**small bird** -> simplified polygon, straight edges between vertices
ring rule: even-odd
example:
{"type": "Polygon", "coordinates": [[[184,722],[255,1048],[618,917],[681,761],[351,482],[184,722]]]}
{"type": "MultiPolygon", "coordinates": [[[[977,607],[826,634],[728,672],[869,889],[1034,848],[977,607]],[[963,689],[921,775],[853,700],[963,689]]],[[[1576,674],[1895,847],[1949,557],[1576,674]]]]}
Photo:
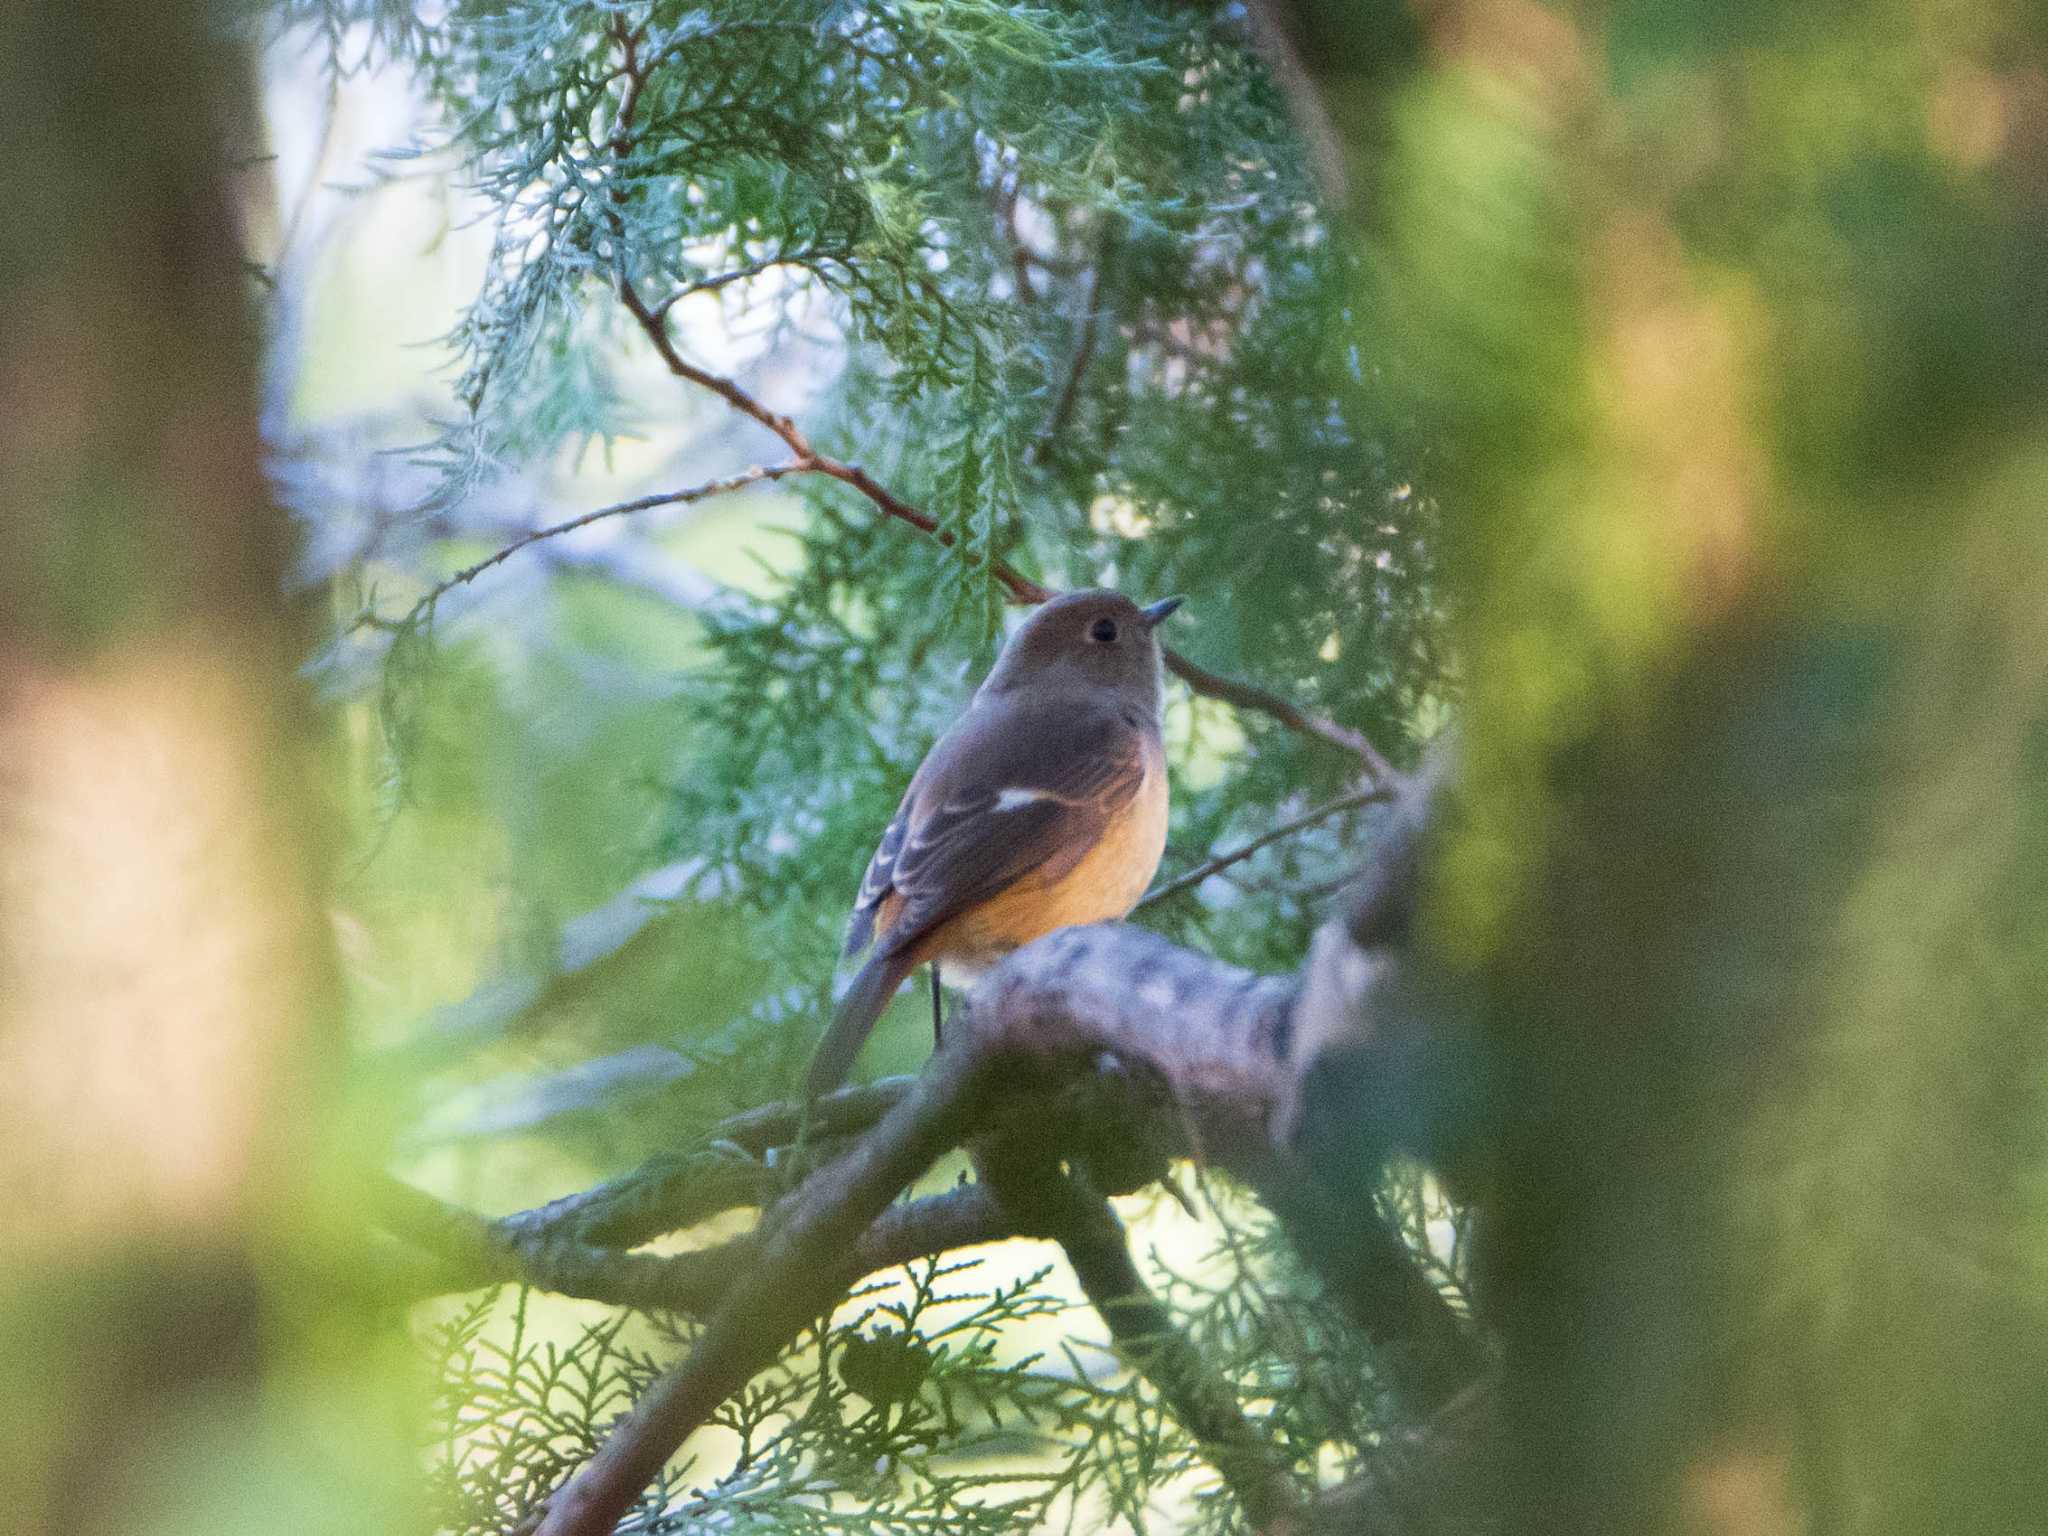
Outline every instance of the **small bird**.
{"type": "Polygon", "coordinates": [[[935,1030],[939,964],[971,978],[1008,952],[1056,929],[1124,917],[1149,885],[1165,845],[1168,793],[1161,729],[1162,659],[1153,629],[1183,602],[1177,596],[1143,607],[1113,590],[1084,590],[1045,602],[1014,633],[964,714],[931,750],[913,777],[867,868],[849,924],[845,953],[850,957],[874,940],[874,951],[852,982],[809,1067],[808,1092],[814,1098],[842,1083],[874,1023],[905,978],[920,964],[932,964],[935,1030]]]}

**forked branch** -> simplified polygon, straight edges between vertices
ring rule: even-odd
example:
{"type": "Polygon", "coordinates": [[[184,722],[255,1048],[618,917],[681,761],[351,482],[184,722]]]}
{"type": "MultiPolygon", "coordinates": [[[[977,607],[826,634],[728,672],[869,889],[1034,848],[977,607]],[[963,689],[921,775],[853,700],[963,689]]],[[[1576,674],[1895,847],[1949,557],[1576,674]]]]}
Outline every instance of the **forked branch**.
{"type": "MultiPolygon", "coordinates": [[[[1142,1123],[1155,1139],[1147,1154],[1202,1157],[1321,1224],[1375,1225],[1369,1202],[1287,1197],[1314,1177],[1272,1132],[1307,1067],[1296,1049],[1297,980],[1242,972],[1122,924],[1060,931],[1014,955],[980,983],[925,1072],[842,1157],[811,1176],[766,1218],[744,1285],[729,1292],[690,1353],[652,1389],[594,1459],[555,1496],[537,1527],[542,1536],[595,1536],[612,1528],[687,1436],[859,1278],[863,1240],[897,1194],[954,1144],[1025,1149],[1024,1175],[1005,1181],[1001,1157],[988,1158],[998,1203],[1018,1230],[1048,1230],[1059,1237],[1134,1363],[1149,1374],[1267,1530],[1288,1529],[1294,1502],[1285,1475],[1143,1289],[1083,1185],[1040,1176],[1063,1163],[1078,1169],[1128,1152],[1142,1123]]],[[[1386,1343],[1387,1380],[1422,1411],[1434,1409],[1452,1386],[1476,1377],[1479,1358],[1463,1327],[1395,1240],[1367,1234],[1358,1243],[1304,1245],[1305,1257],[1368,1267],[1346,1299],[1385,1311],[1368,1319],[1369,1332],[1386,1343]]]]}

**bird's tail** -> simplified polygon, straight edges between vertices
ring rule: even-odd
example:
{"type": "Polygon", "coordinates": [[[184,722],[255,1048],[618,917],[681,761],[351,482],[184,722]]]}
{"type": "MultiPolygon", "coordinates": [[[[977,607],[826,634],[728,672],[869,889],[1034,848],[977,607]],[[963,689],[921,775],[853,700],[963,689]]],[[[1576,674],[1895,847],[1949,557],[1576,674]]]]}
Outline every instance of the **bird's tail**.
{"type": "Polygon", "coordinates": [[[841,1085],[873,1026],[901,984],[918,963],[913,956],[901,950],[891,951],[878,948],[856,975],[812,1059],[806,1083],[806,1096],[813,1099],[841,1085]]]}

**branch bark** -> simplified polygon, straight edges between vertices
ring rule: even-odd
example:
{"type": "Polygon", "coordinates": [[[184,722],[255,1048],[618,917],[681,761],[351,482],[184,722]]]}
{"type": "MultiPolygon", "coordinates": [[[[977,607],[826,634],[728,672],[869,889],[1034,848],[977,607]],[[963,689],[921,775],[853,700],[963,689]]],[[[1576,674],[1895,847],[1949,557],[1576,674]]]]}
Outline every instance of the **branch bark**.
{"type": "MultiPolygon", "coordinates": [[[[1380,1343],[1385,1379],[1420,1411],[1432,1411],[1482,1372],[1485,1355],[1355,1185],[1341,1192],[1319,1182],[1287,1138],[1303,1072],[1317,1066],[1318,1050],[1302,1050],[1295,1016],[1306,994],[1327,1006],[1328,992],[1232,968],[1121,924],[1062,930],[1010,957],[979,984],[924,1073],[847,1153],[804,1182],[768,1218],[747,1262],[748,1285],[728,1293],[695,1347],[642,1401],[597,1456],[552,1500],[537,1528],[544,1536],[590,1536],[610,1529],[686,1437],[858,1277],[863,1238],[892,1198],[944,1151],[968,1137],[1009,1157],[1021,1146],[1038,1169],[1144,1143],[1147,1154],[1195,1155],[1259,1188],[1301,1239],[1302,1250],[1380,1343]],[[1110,1113],[1048,1113],[1048,1095],[1108,1094],[1110,1113]]],[[[1141,1286],[1106,1212],[1040,1178],[1008,1184],[1012,1224],[1051,1228],[1065,1243],[1085,1286],[1166,1394],[1268,1528],[1284,1529],[1294,1517],[1256,1436],[1217,1395],[1141,1286]],[[1039,1214],[1017,1222],[1038,1190],[1039,1214]]],[[[1340,921],[1325,930],[1325,948],[1352,943],[1340,921]]],[[[1402,836],[1421,836],[1420,817],[1396,817],[1402,836]]],[[[1326,1026],[1315,1039],[1349,1040],[1326,1026]]]]}
{"type": "Polygon", "coordinates": [[[985,1065],[967,1052],[942,1051],[912,1091],[850,1153],[802,1185],[773,1217],[747,1285],[730,1292],[689,1354],[648,1392],[597,1453],[550,1502],[536,1528],[540,1536],[590,1536],[611,1531],[677,1448],[728,1397],[768,1364],[812,1316],[830,1306],[858,1276],[857,1240],[894,1197],[960,1137],[987,1082],[985,1065]]]}
{"type": "MultiPolygon", "coordinates": [[[[399,1287],[422,1296],[513,1283],[615,1306],[702,1316],[713,1313],[760,1259],[759,1235],[751,1232],[713,1247],[669,1256],[639,1253],[557,1232],[529,1237],[392,1180],[373,1191],[384,1225],[414,1246],[415,1253],[392,1261],[403,1268],[389,1277],[399,1287]]],[[[971,1183],[884,1209],[848,1246],[849,1286],[862,1277],[966,1246],[1045,1234],[1020,1221],[980,1184],[971,1183]]]]}
{"type": "Polygon", "coordinates": [[[549,1536],[608,1531],[688,1434],[863,1274],[952,1246],[1018,1235],[1055,1235],[1133,1365],[1147,1374],[1265,1530],[1294,1529],[1301,1514],[1289,1475],[1141,1282],[1119,1225],[1098,1191],[1137,1188],[1177,1157],[1193,1157],[1245,1180],[1282,1219],[1302,1255],[1377,1346],[1382,1380],[1421,1417],[1434,1413],[1485,1372],[1486,1352],[1368,1198],[1383,1154],[1412,1139],[1402,1125],[1364,1126],[1365,1153],[1327,1156],[1331,1097],[1316,1081],[1335,1070],[1354,1082],[1415,1072],[1416,1040],[1372,1016],[1405,961],[1400,948],[1446,771],[1441,749],[1414,780],[1402,782],[1369,878],[1319,937],[1303,976],[1257,976],[1120,923],[1060,931],[1010,957],[977,986],[922,1076],[843,1091],[814,1105],[808,1130],[801,1180],[749,1235],[707,1251],[668,1257],[631,1253],[629,1247],[737,1205],[766,1204],[790,1178],[770,1157],[807,1133],[796,1106],[767,1105],[712,1127],[705,1151],[655,1160],[620,1181],[491,1223],[410,1191],[384,1191],[390,1227],[443,1257],[442,1284],[472,1286],[514,1279],[627,1305],[710,1314],[700,1341],[619,1427],[604,1449],[535,1518],[549,1536]],[[889,1204],[946,1149],[966,1142],[976,1147],[984,1182],[903,1205],[889,1204]]]}

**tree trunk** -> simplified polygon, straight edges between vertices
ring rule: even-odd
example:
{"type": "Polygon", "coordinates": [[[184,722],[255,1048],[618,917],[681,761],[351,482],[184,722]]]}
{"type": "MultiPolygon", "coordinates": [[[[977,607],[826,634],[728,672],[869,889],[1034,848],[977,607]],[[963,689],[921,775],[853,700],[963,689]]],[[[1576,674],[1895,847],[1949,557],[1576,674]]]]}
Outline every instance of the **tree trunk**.
{"type": "Polygon", "coordinates": [[[315,1170],[326,1160],[337,1031],[335,976],[319,891],[326,841],[309,779],[318,726],[296,674],[305,634],[284,599],[292,531],[267,494],[257,430],[257,282],[244,266],[229,176],[255,108],[240,49],[205,32],[199,4],[29,0],[0,34],[0,507],[7,509],[0,569],[0,1172],[9,1212],[0,1312],[0,1506],[23,1533],[252,1528],[318,1487],[338,1498],[327,1518],[348,1518],[346,1455],[295,1438],[293,1424],[333,1382],[309,1374],[279,1264],[304,1239],[315,1170]]]}

